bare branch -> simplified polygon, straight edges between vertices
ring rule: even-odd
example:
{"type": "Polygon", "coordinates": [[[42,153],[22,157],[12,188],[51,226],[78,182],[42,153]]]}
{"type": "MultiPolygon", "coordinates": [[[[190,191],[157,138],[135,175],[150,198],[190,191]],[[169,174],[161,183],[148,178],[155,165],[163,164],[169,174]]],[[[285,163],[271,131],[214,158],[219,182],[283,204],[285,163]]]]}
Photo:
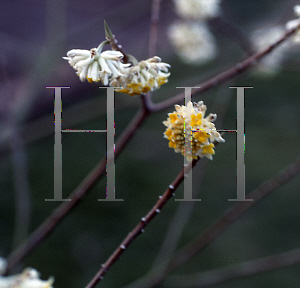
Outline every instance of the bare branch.
{"type": "Polygon", "coordinates": [[[102,280],[104,276],[110,268],[120,257],[123,253],[138,235],[144,232],[144,229],[151,221],[161,210],[170,198],[175,195],[174,191],[176,190],[184,179],[184,174],[191,170],[196,164],[200,160],[198,159],[192,161],[188,166],[187,171],[183,168],[176,178],[164,193],[163,196],[159,196],[159,199],[153,207],[146,216],[141,218],[141,220],[138,224],[128,235],[122,242],[119,246],[102,266],[101,268],[89,284],[84,288],[92,288],[96,286],[98,282],[102,280]]]}
{"type": "MultiPolygon", "coordinates": [[[[57,226],[62,220],[79,202],[96,183],[99,178],[105,172],[106,166],[106,159],[102,159],[102,161],[92,170],[75,190],[67,197],[73,201],[64,202],[58,206],[48,218],[18,247],[7,257],[7,272],[17,265],[19,263],[43,241],[57,226]]],[[[124,148],[136,130],[143,122],[148,113],[146,109],[141,109],[137,114],[117,141],[115,149],[115,157],[117,157],[124,148]]]]}
{"type": "MultiPolygon", "coordinates": [[[[253,55],[241,62],[236,64],[235,66],[223,72],[203,83],[195,85],[195,87],[201,87],[199,88],[195,88],[192,92],[192,96],[202,93],[231,79],[235,77],[245,71],[249,70],[252,66],[256,65],[259,60],[268,54],[277,47],[289,37],[295,33],[300,27],[300,24],[296,28],[289,30],[277,41],[270,45],[266,48],[253,54],[253,55]]],[[[153,105],[153,111],[158,111],[162,110],[179,103],[183,101],[184,97],[184,93],[180,93],[165,101],[153,105]]]]}
{"type": "Polygon", "coordinates": [[[148,54],[149,58],[154,56],[156,48],[157,40],[157,34],[159,17],[160,7],[161,0],[152,0],[151,17],[151,22],[149,38],[149,50],[148,54]]]}
{"type": "Polygon", "coordinates": [[[174,255],[170,261],[170,265],[167,272],[169,273],[181,265],[186,262],[192,257],[200,252],[213,241],[217,238],[229,227],[247,211],[254,205],[267,196],[277,188],[281,186],[289,181],[295,177],[300,171],[300,157],[298,160],[292,164],[283,171],[279,173],[273,178],[266,182],[262,184],[250,193],[249,193],[247,198],[253,199],[253,201],[239,202],[225,212],[223,216],[220,218],[197,238],[181,249],[178,253],[174,255]]]}
{"type": "Polygon", "coordinates": [[[290,251],[270,256],[249,261],[232,266],[221,268],[215,270],[198,273],[193,275],[175,276],[171,276],[169,280],[165,284],[170,287],[203,287],[221,283],[238,278],[243,277],[249,276],[286,267],[300,263],[300,249],[289,250],[290,251]]]}

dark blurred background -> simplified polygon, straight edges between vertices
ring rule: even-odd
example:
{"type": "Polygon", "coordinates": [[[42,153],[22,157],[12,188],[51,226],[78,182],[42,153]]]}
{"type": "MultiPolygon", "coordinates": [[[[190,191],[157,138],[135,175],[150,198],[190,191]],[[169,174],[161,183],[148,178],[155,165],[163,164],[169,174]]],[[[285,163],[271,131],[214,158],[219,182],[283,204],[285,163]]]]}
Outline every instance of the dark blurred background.
{"type": "MultiPolygon", "coordinates": [[[[71,49],[92,49],[105,39],[103,21],[106,20],[125,52],[134,55],[138,60],[147,59],[150,24],[151,1],[132,1],[108,0],[92,1],[25,0],[21,1],[1,1],[0,18],[0,74],[0,194],[0,256],[5,257],[61,203],[44,201],[53,197],[53,181],[54,134],[53,117],[54,91],[44,86],[72,86],[62,91],[62,129],[105,129],[106,113],[106,96],[97,83],[80,82],[73,69],[62,57],[71,49]]],[[[44,280],[51,275],[55,276],[54,288],[84,287],[128,233],[151,208],[182,168],[183,157],[168,147],[168,141],[162,137],[165,128],[162,123],[174,107],[150,116],[137,132],[116,162],[116,198],[123,198],[124,202],[97,202],[98,198],[105,198],[105,177],[97,185],[42,244],[28,256],[15,273],[28,266],[36,268],[44,280]]],[[[241,85],[255,87],[245,91],[245,115],[246,147],[245,160],[247,193],[286,167],[299,155],[300,57],[298,46],[294,46],[275,75],[262,75],[251,71],[193,98],[193,102],[203,100],[208,107],[207,113],[218,113],[217,129],[236,129],[236,91],[227,86],[241,85]]],[[[247,213],[202,253],[174,272],[178,274],[187,274],[212,269],[298,248],[300,241],[300,201],[299,190],[300,180],[298,176],[263,200],[247,213]]],[[[223,135],[226,141],[217,146],[213,161],[204,158],[193,171],[193,192],[203,201],[197,202],[178,242],[178,248],[182,247],[198,235],[234,204],[226,199],[236,198],[236,141],[234,132],[223,135]]],[[[233,35],[225,33],[218,21],[209,20],[210,29],[216,38],[218,53],[215,59],[203,65],[187,65],[178,57],[168,38],[168,26],[178,19],[172,0],[164,0],[161,4],[156,53],[165,62],[171,64],[169,82],[153,93],[154,102],[165,100],[179,92],[175,87],[199,84],[247,57],[247,53],[233,35]]],[[[112,268],[101,283],[102,287],[123,287],[147,273],[160,249],[175,213],[190,204],[171,199],[162,211],[112,268]]],[[[222,19],[241,30],[247,40],[255,29],[283,25],[289,20],[294,19],[293,10],[296,1],[273,0],[224,0],[221,4],[222,19]]],[[[62,138],[63,150],[63,195],[66,199],[88,173],[105,155],[106,139],[104,133],[64,133],[62,138]]],[[[214,286],[219,288],[256,287],[299,287],[299,265],[214,286]]],[[[116,141],[140,106],[140,98],[115,92],[116,141]]],[[[176,198],[183,198],[183,185],[176,192],[176,198]]]]}

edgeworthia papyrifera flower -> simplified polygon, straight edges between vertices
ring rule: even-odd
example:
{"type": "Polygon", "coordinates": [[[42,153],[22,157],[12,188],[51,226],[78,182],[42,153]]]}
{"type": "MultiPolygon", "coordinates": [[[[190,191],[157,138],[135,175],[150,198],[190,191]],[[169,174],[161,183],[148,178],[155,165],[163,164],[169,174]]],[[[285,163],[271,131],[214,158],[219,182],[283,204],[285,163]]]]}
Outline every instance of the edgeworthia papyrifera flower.
{"type": "Polygon", "coordinates": [[[168,30],[168,36],[171,42],[175,49],[176,54],[178,54],[182,61],[188,64],[199,65],[204,64],[212,60],[216,57],[217,52],[217,48],[216,41],[214,35],[210,31],[207,25],[203,22],[189,22],[179,21],[171,25],[168,30]]]}
{"type": "Polygon", "coordinates": [[[0,287],[3,288],[53,288],[52,283],[53,285],[54,279],[55,278],[51,277],[45,281],[40,279],[39,276],[39,272],[36,270],[32,268],[27,268],[20,274],[6,277],[0,276],[0,287]]]}
{"type": "Polygon", "coordinates": [[[174,149],[176,153],[182,152],[181,153],[188,161],[192,161],[194,159],[206,157],[212,161],[212,155],[215,154],[213,141],[222,142],[226,142],[217,131],[214,124],[212,122],[216,120],[217,114],[210,114],[204,118],[206,110],[206,107],[201,100],[197,103],[188,102],[187,106],[174,105],[176,110],[168,114],[168,119],[162,123],[167,127],[163,137],[169,140],[169,147],[174,149]],[[191,131],[191,151],[185,151],[185,131],[191,131]]]}
{"type": "Polygon", "coordinates": [[[108,43],[105,41],[100,44],[98,48],[94,48],[90,50],[72,49],[67,53],[67,57],[63,57],[63,59],[68,60],[69,64],[74,68],[81,81],[85,81],[86,78],[90,82],[99,82],[101,79],[104,85],[108,85],[110,80],[123,75],[124,69],[131,64],[124,64],[119,61],[123,58],[123,54],[119,51],[114,51],[110,50],[102,52],[101,53],[103,46],[108,43]]]}
{"type": "MultiPolygon", "coordinates": [[[[297,5],[293,7],[295,15],[299,18],[287,22],[286,25],[286,29],[289,30],[293,29],[300,25],[300,5],[297,5]]],[[[300,43],[300,30],[299,28],[294,36],[293,40],[298,43],[300,43]]]]}
{"type": "Polygon", "coordinates": [[[221,0],[173,0],[175,5],[175,9],[177,13],[180,17],[185,18],[196,20],[206,20],[206,19],[218,16],[220,13],[220,6],[221,0]]]}
{"type": "Polygon", "coordinates": [[[118,92],[126,93],[132,96],[146,93],[153,90],[157,89],[162,85],[168,82],[168,78],[171,73],[167,73],[170,66],[169,64],[161,62],[161,58],[155,56],[144,61],[140,61],[137,65],[126,68],[123,72],[124,76],[117,77],[110,82],[110,86],[119,87],[123,87],[115,90],[118,92]]]}

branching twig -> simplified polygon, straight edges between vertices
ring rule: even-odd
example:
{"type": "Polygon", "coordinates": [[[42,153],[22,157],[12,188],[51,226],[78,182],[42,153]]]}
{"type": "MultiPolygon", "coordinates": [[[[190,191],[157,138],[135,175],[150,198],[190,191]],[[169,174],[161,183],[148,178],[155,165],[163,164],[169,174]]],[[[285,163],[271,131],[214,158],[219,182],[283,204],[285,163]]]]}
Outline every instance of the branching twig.
{"type": "MultiPolygon", "coordinates": [[[[277,188],[290,180],[300,172],[300,159],[291,165],[284,171],[279,174],[269,181],[261,185],[250,193],[247,197],[254,200],[253,201],[241,202],[238,203],[231,208],[218,220],[196,239],[186,246],[169,260],[170,265],[167,267],[166,272],[154,277],[153,282],[148,286],[144,282],[143,287],[151,287],[156,285],[165,279],[168,274],[176,268],[184,263],[196,254],[200,252],[209,244],[219,236],[232,224],[251,207],[269,194],[277,188]]],[[[170,198],[174,196],[174,192],[184,179],[184,169],[183,169],[162,196],[160,196],[158,201],[145,217],[143,217],[137,226],[133,229],[109,258],[102,266],[99,271],[92,280],[85,288],[91,288],[95,287],[97,283],[103,279],[103,277],[114,263],[118,260],[127,247],[131,244],[136,237],[144,231],[144,229],[150,222],[161,210],[170,198]]],[[[199,160],[193,160],[193,161],[188,168],[189,170],[196,165],[199,160]]]]}
{"type": "MultiPolygon", "coordinates": [[[[258,187],[246,196],[254,200],[250,202],[239,202],[225,212],[223,216],[220,218],[205,231],[200,236],[180,250],[180,251],[171,258],[169,262],[169,266],[164,270],[151,275],[151,276],[143,278],[143,283],[139,282],[143,288],[149,288],[154,287],[163,282],[172,271],[189,260],[192,257],[200,252],[205,248],[213,241],[217,238],[249,209],[255,204],[272,192],[277,188],[286,183],[294,177],[300,172],[300,158],[283,171],[278,174],[273,178],[258,187]]],[[[132,285],[132,287],[137,287],[139,286],[132,285]]]]}
{"type": "Polygon", "coordinates": [[[133,241],[138,235],[144,232],[144,229],[151,221],[161,210],[170,198],[175,195],[174,192],[178,187],[184,179],[184,174],[195,166],[199,159],[198,160],[194,160],[188,165],[188,169],[187,171],[183,168],[176,178],[168,188],[163,195],[164,196],[159,196],[159,199],[153,207],[146,216],[141,218],[141,220],[138,224],[128,235],[122,242],[119,246],[102,266],[99,271],[92,280],[85,288],[93,288],[97,283],[103,279],[103,277],[114,263],[117,261],[125,250],[133,241]]]}
{"type": "Polygon", "coordinates": [[[225,212],[223,216],[220,218],[197,238],[183,248],[171,258],[169,266],[165,274],[158,277],[148,286],[142,286],[145,288],[153,287],[165,279],[169,273],[190,259],[190,258],[199,253],[213,241],[217,238],[249,209],[280,186],[286,183],[297,175],[300,171],[300,157],[299,159],[273,178],[258,187],[248,194],[247,198],[252,199],[254,201],[239,202],[225,212]]]}
{"type": "MultiPolygon", "coordinates": [[[[18,263],[44,240],[47,235],[49,235],[69,212],[96,183],[105,170],[106,161],[102,160],[72,193],[68,198],[72,199],[72,201],[63,203],[30,235],[28,239],[23,242],[16,250],[11,253],[7,259],[8,263],[7,271],[9,270],[18,263]]],[[[144,109],[140,110],[129,126],[119,139],[116,144],[115,156],[117,157],[137,129],[150,114],[166,108],[183,100],[184,94],[182,93],[168,100],[158,104],[153,104],[147,96],[144,98],[144,109]]],[[[286,32],[282,38],[267,48],[257,53],[230,69],[222,73],[201,85],[201,89],[194,89],[194,94],[200,91],[203,92],[219,84],[236,76],[247,69],[252,65],[256,64],[257,60],[266,55],[295,32],[299,26],[286,32]]],[[[155,216],[157,212],[151,213],[152,209],[147,216],[147,221],[149,221],[155,216]]],[[[143,229],[145,223],[141,222],[141,226],[137,225],[138,229],[143,229]]],[[[103,275],[108,271],[101,268],[101,275],[103,275]]],[[[160,201],[157,206],[164,205],[164,203],[160,201]]],[[[132,241],[137,235],[136,235],[130,240],[132,241]]],[[[115,251],[118,251],[123,248],[119,248],[115,251]]],[[[177,184],[178,179],[174,180],[177,184]]],[[[126,238],[126,245],[128,240],[127,238],[126,238]]],[[[245,202],[248,203],[255,203],[253,202],[245,202]]]]}
{"type": "Polygon", "coordinates": [[[221,268],[214,270],[210,271],[206,271],[193,275],[175,276],[171,276],[169,280],[168,279],[165,286],[172,287],[201,287],[208,286],[221,283],[242,277],[251,276],[256,274],[274,270],[287,267],[296,264],[300,263],[300,249],[289,250],[290,251],[270,256],[249,261],[232,266],[221,268]]]}
{"type": "MultiPolygon", "coordinates": [[[[7,271],[8,271],[20,262],[42,242],[57,226],[70,211],[96,183],[100,176],[105,172],[106,166],[106,159],[103,159],[86,177],[76,189],[67,197],[72,200],[59,205],[47,219],[14,251],[7,257],[7,271]]],[[[120,137],[116,144],[115,151],[116,158],[124,148],[134,133],[144,120],[148,113],[146,109],[141,109],[120,137]]]]}
{"type": "MultiPolygon", "coordinates": [[[[169,225],[169,228],[161,248],[156,257],[149,272],[145,275],[125,286],[124,288],[132,288],[147,287],[148,283],[152,283],[155,278],[162,276],[169,265],[171,258],[177,247],[180,237],[187,222],[193,211],[195,204],[194,200],[191,202],[184,202],[180,204],[177,211],[169,225]]],[[[222,93],[223,101],[222,105],[219,104],[222,102],[220,95],[214,100],[213,106],[219,106],[211,111],[215,111],[218,116],[219,123],[222,123],[229,103],[230,97],[229,93],[228,92],[226,96],[222,93]]],[[[202,171],[201,175],[197,177],[197,183],[201,185],[204,174],[208,161],[205,161],[201,163],[202,165],[202,171]]],[[[197,192],[194,196],[197,197],[197,192]]]]}
{"type": "MultiPolygon", "coordinates": [[[[201,87],[192,89],[192,95],[198,94],[208,90],[215,86],[219,85],[235,77],[245,71],[249,69],[254,65],[256,65],[258,61],[269,53],[297,31],[300,27],[300,24],[296,28],[289,30],[277,41],[270,45],[266,48],[262,50],[257,52],[243,61],[237,64],[233,67],[224,72],[223,72],[203,83],[195,85],[195,87],[201,87]]],[[[184,93],[180,93],[165,101],[153,105],[153,111],[159,111],[165,109],[171,106],[182,102],[184,98],[184,93]]]]}

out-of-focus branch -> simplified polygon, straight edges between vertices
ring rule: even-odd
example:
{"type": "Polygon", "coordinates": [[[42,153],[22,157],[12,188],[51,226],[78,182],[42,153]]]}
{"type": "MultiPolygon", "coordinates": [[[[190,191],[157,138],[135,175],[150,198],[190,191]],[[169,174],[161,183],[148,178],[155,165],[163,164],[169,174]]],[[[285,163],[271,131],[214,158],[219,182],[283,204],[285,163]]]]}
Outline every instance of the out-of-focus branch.
{"type": "MultiPolygon", "coordinates": [[[[9,270],[21,261],[49,235],[69,212],[96,183],[105,170],[106,165],[106,161],[102,160],[90,173],[82,182],[71,194],[68,198],[72,199],[72,201],[63,203],[30,235],[28,239],[23,242],[16,250],[11,253],[7,259],[8,263],[7,271],[9,270]]],[[[148,97],[142,97],[143,101],[143,109],[140,110],[119,139],[116,144],[115,156],[117,157],[131,138],[137,129],[150,114],[162,110],[182,101],[184,98],[184,93],[181,93],[164,102],[154,105],[148,97]]],[[[238,75],[242,72],[248,69],[251,65],[255,65],[259,59],[266,55],[300,28],[300,23],[299,26],[286,32],[282,38],[265,49],[254,54],[254,55],[239,63],[232,68],[224,72],[202,84],[200,89],[194,89],[193,94],[205,91],[238,75]]],[[[180,264],[182,260],[180,256],[185,256],[184,251],[183,252],[184,255],[177,255],[176,261],[180,264]]],[[[149,218],[147,214],[147,221],[149,221],[156,215],[156,211],[153,216],[151,211],[149,218]]],[[[107,269],[102,269],[98,272],[103,276],[107,271],[107,269]]],[[[144,226],[144,224],[138,227],[137,231],[144,226]]],[[[165,204],[163,203],[159,202],[158,206],[165,204]]],[[[254,201],[252,202],[245,202],[255,204],[256,202],[254,201]]],[[[112,45],[116,45],[115,41],[113,41],[112,45]]],[[[132,241],[137,235],[137,234],[130,240],[132,241]]],[[[128,239],[126,238],[125,244],[127,244],[128,239]]],[[[115,251],[118,251],[123,248],[119,248],[115,251]]],[[[90,288],[95,286],[86,286],[90,288]]]]}
{"type": "MultiPolygon", "coordinates": [[[[201,84],[194,85],[195,87],[199,87],[201,88],[196,88],[192,90],[192,96],[201,93],[221,84],[235,77],[245,71],[249,70],[252,66],[256,65],[259,60],[268,54],[272,51],[288,38],[292,35],[299,29],[300,29],[300,25],[299,25],[293,29],[289,30],[278,40],[264,49],[255,53],[243,61],[237,64],[233,67],[221,73],[205,82],[201,84]]],[[[184,93],[180,93],[165,101],[153,105],[152,110],[155,111],[159,111],[167,108],[174,105],[182,102],[184,98],[184,93]]]]}
{"type": "Polygon", "coordinates": [[[156,50],[157,38],[158,23],[159,19],[160,6],[161,0],[152,0],[151,15],[151,22],[149,38],[149,49],[148,56],[149,58],[154,56],[156,50]]]}
{"type": "Polygon", "coordinates": [[[240,28],[233,25],[222,17],[221,16],[217,17],[216,17],[209,20],[209,24],[222,33],[223,33],[228,37],[237,42],[242,49],[249,55],[253,54],[253,49],[252,45],[247,36],[240,28]]]}
{"type": "MultiPolygon", "coordinates": [[[[273,178],[254,189],[251,193],[247,194],[247,198],[253,199],[253,201],[239,202],[225,212],[223,216],[220,218],[198,237],[183,248],[170,259],[168,267],[164,270],[154,273],[148,277],[144,277],[143,280],[128,286],[130,288],[134,288],[138,287],[149,288],[157,286],[165,280],[171,272],[181,265],[187,262],[191,258],[202,251],[212,242],[217,238],[249,209],[255,204],[275,190],[277,188],[294,178],[300,171],[300,156],[297,161],[292,164],[273,178]]],[[[88,286],[85,288],[90,288],[95,286],[88,286]]]]}
{"type": "MultiPolygon", "coordinates": [[[[186,202],[180,203],[176,213],[173,218],[169,225],[169,228],[162,245],[155,259],[149,272],[145,275],[125,286],[124,288],[130,288],[149,287],[147,286],[153,282],[153,279],[162,276],[170,263],[171,257],[176,249],[184,228],[190,217],[193,211],[195,203],[194,201],[190,202],[186,202]]],[[[230,97],[230,93],[226,93],[224,97],[224,93],[222,93],[222,100],[220,95],[216,98],[213,104],[216,108],[211,110],[217,113],[220,127],[222,123],[229,104],[230,97]]],[[[209,162],[205,161],[201,163],[201,168],[202,172],[197,178],[198,185],[201,185],[205,170],[208,163],[209,162]]],[[[194,196],[197,197],[197,192],[194,196]]]]}
{"type": "Polygon", "coordinates": [[[176,178],[164,193],[162,196],[159,196],[159,199],[153,207],[146,216],[141,218],[141,221],[137,225],[128,235],[122,242],[119,246],[102,266],[101,268],[90,282],[85,288],[92,288],[96,286],[98,282],[100,282],[111,267],[120,257],[123,253],[138,235],[144,232],[144,229],[151,221],[161,210],[172,196],[175,196],[174,191],[177,189],[184,179],[184,173],[188,173],[196,164],[200,159],[194,160],[188,165],[187,170],[183,168],[176,178]]]}
{"type": "MultiPolygon", "coordinates": [[[[14,175],[14,185],[15,207],[15,224],[13,239],[13,248],[17,247],[21,242],[24,239],[28,236],[30,220],[31,210],[30,191],[28,178],[27,171],[27,157],[23,139],[20,135],[18,127],[12,127],[12,134],[10,138],[10,144],[12,159],[14,175]]],[[[16,123],[12,123],[10,124],[16,126],[16,123]]]]}
{"type": "MultiPolygon", "coordinates": [[[[97,182],[101,175],[105,172],[106,166],[106,159],[103,159],[86,177],[81,183],[68,197],[72,201],[64,202],[59,205],[47,219],[15,250],[7,257],[7,272],[19,263],[43,241],[57,226],[62,220],[78,203],[83,197],[97,182]]],[[[147,109],[141,109],[137,114],[117,141],[115,149],[115,157],[117,157],[132,137],[137,128],[142,124],[148,113],[147,109]]]]}
{"type": "Polygon", "coordinates": [[[212,242],[216,239],[228,228],[247,211],[254,205],[264,198],[276,189],[294,178],[300,171],[300,156],[297,160],[283,171],[279,173],[273,178],[262,184],[247,195],[247,198],[252,199],[254,201],[239,202],[225,212],[223,216],[220,218],[206,230],[197,238],[184,247],[171,258],[169,267],[163,275],[157,275],[157,277],[152,279],[152,282],[147,285],[143,285],[143,288],[153,287],[161,282],[174,270],[181,265],[187,262],[191,258],[202,251],[212,242]]]}
{"type": "MultiPolygon", "coordinates": [[[[189,260],[193,256],[200,252],[227,229],[231,225],[238,219],[250,208],[277,188],[293,178],[300,172],[300,156],[299,159],[285,170],[274,177],[274,178],[263,184],[248,194],[248,198],[254,199],[252,201],[240,202],[236,204],[231,208],[225,212],[225,214],[196,239],[187,245],[171,258],[169,264],[164,273],[158,273],[147,283],[143,283],[143,288],[154,287],[163,281],[171,271],[189,260]]],[[[128,235],[122,242],[119,247],[115,250],[90,282],[85,288],[93,288],[100,282],[111,267],[120,257],[137,236],[143,232],[145,228],[150,222],[161,210],[170,198],[175,195],[174,192],[184,179],[185,168],[184,170],[183,168],[174,181],[156,203],[146,216],[141,218],[141,220],[138,224],[128,235]]],[[[199,160],[198,159],[189,164],[188,171],[194,167],[199,160]]]]}
{"type": "Polygon", "coordinates": [[[176,276],[172,276],[166,281],[165,285],[169,287],[203,287],[221,283],[242,277],[251,276],[256,274],[274,270],[287,267],[296,264],[300,263],[300,249],[289,250],[290,251],[270,256],[249,261],[232,266],[221,268],[214,270],[210,271],[206,271],[192,275],[176,276]]]}

